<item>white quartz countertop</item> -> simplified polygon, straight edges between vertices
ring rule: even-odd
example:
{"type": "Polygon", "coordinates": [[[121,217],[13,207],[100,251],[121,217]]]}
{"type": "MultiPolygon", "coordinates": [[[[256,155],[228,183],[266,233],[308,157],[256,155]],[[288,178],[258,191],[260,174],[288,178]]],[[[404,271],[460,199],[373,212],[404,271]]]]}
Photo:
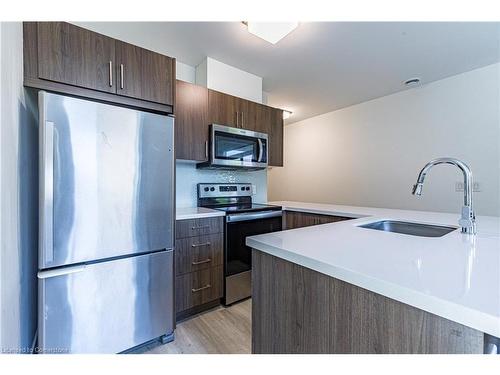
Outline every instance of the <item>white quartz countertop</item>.
{"type": "Polygon", "coordinates": [[[221,216],[225,216],[225,212],[202,207],[187,207],[183,208],[179,207],[180,208],[176,208],[176,220],[195,219],[213,217],[221,216]]]}
{"type": "Polygon", "coordinates": [[[248,246],[388,297],[489,334],[500,337],[500,218],[489,216],[477,216],[477,236],[464,235],[457,230],[438,238],[420,237],[357,227],[361,224],[387,219],[392,219],[424,223],[457,226],[459,206],[456,214],[322,204],[283,201],[268,203],[280,205],[286,210],[354,217],[356,219],[248,237],[246,241],[248,246]]]}

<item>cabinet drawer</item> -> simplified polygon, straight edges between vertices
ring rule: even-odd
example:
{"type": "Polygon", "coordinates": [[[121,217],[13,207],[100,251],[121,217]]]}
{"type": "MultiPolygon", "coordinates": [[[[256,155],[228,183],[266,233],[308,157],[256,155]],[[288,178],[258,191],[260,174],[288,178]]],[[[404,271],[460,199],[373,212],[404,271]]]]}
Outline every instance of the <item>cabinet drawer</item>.
{"type": "Polygon", "coordinates": [[[176,222],[176,239],[191,237],[195,236],[206,235],[223,232],[223,217],[214,217],[210,218],[194,219],[180,220],[176,222]]]}
{"type": "Polygon", "coordinates": [[[223,271],[222,265],[195,272],[189,273],[176,277],[176,283],[175,287],[176,291],[176,312],[180,312],[209,302],[218,299],[222,297],[223,271]]]}
{"type": "Polygon", "coordinates": [[[221,233],[204,236],[190,237],[176,240],[175,259],[176,275],[178,275],[209,268],[223,264],[223,235],[221,233]]]}

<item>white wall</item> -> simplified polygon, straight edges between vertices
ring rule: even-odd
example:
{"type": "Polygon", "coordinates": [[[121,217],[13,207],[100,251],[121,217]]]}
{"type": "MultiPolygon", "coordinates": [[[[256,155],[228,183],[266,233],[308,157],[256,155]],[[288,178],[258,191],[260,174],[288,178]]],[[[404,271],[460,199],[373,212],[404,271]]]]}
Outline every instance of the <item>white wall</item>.
{"type": "Polygon", "coordinates": [[[262,78],[255,75],[226,64],[209,57],[208,57],[196,67],[196,80],[197,84],[207,87],[211,89],[253,101],[262,103],[262,78]]]}
{"type": "Polygon", "coordinates": [[[196,77],[196,71],[195,67],[185,64],[176,60],[176,77],[177,79],[191,83],[195,83],[196,77]]]}
{"type": "Polygon", "coordinates": [[[1,83],[0,88],[1,108],[0,115],[1,121],[0,132],[1,188],[0,199],[1,213],[0,217],[1,245],[0,249],[1,269],[0,274],[1,334],[2,352],[25,350],[30,347],[34,334],[36,322],[36,271],[38,203],[38,180],[37,171],[38,149],[35,106],[34,97],[26,93],[22,86],[23,76],[22,43],[22,26],[20,22],[10,23],[2,22],[0,26],[1,32],[1,83]]]}
{"type": "Polygon", "coordinates": [[[269,170],[269,200],[289,200],[450,212],[458,212],[463,200],[463,193],[455,192],[455,182],[463,180],[461,174],[451,166],[438,166],[427,175],[422,198],[411,196],[410,191],[419,171],[427,161],[437,157],[448,156],[459,158],[469,164],[476,180],[481,184],[481,192],[474,193],[476,213],[480,215],[500,215],[500,93],[500,63],[434,82],[424,86],[391,95],[308,119],[285,127],[284,167],[269,170]]]}

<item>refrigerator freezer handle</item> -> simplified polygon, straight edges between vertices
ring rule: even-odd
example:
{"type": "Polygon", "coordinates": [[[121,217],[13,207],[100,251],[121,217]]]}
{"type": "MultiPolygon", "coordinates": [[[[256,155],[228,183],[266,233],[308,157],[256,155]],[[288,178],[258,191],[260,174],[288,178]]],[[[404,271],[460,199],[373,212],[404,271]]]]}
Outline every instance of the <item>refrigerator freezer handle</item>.
{"type": "Polygon", "coordinates": [[[85,270],[86,266],[87,265],[76,265],[74,266],[73,266],[58,268],[50,270],[40,271],[38,272],[37,277],[40,279],[44,279],[53,277],[66,275],[81,272],[85,270]]]}
{"type": "Polygon", "coordinates": [[[53,261],[53,193],[54,171],[54,123],[47,121],[45,123],[45,130],[43,156],[43,190],[44,194],[43,199],[43,232],[43,258],[46,265],[53,261]]]}

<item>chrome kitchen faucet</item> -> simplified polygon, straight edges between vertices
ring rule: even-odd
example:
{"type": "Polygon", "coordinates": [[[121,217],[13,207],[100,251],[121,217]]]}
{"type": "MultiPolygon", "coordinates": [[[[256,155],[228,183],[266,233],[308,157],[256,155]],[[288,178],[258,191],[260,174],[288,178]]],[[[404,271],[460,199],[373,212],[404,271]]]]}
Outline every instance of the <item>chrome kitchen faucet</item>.
{"type": "Polygon", "coordinates": [[[459,220],[459,224],[462,228],[462,233],[475,234],[476,232],[475,213],[474,215],[472,194],[473,188],[473,179],[471,169],[463,162],[454,158],[438,158],[431,161],[425,165],[418,175],[417,182],[413,187],[412,194],[420,196],[422,193],[423,184],[427,173],[433,166],[440,164],[449,164],[454,165],[462,171],[464,178],[464,205],[461,211],[461,217],[459,220]]]}

